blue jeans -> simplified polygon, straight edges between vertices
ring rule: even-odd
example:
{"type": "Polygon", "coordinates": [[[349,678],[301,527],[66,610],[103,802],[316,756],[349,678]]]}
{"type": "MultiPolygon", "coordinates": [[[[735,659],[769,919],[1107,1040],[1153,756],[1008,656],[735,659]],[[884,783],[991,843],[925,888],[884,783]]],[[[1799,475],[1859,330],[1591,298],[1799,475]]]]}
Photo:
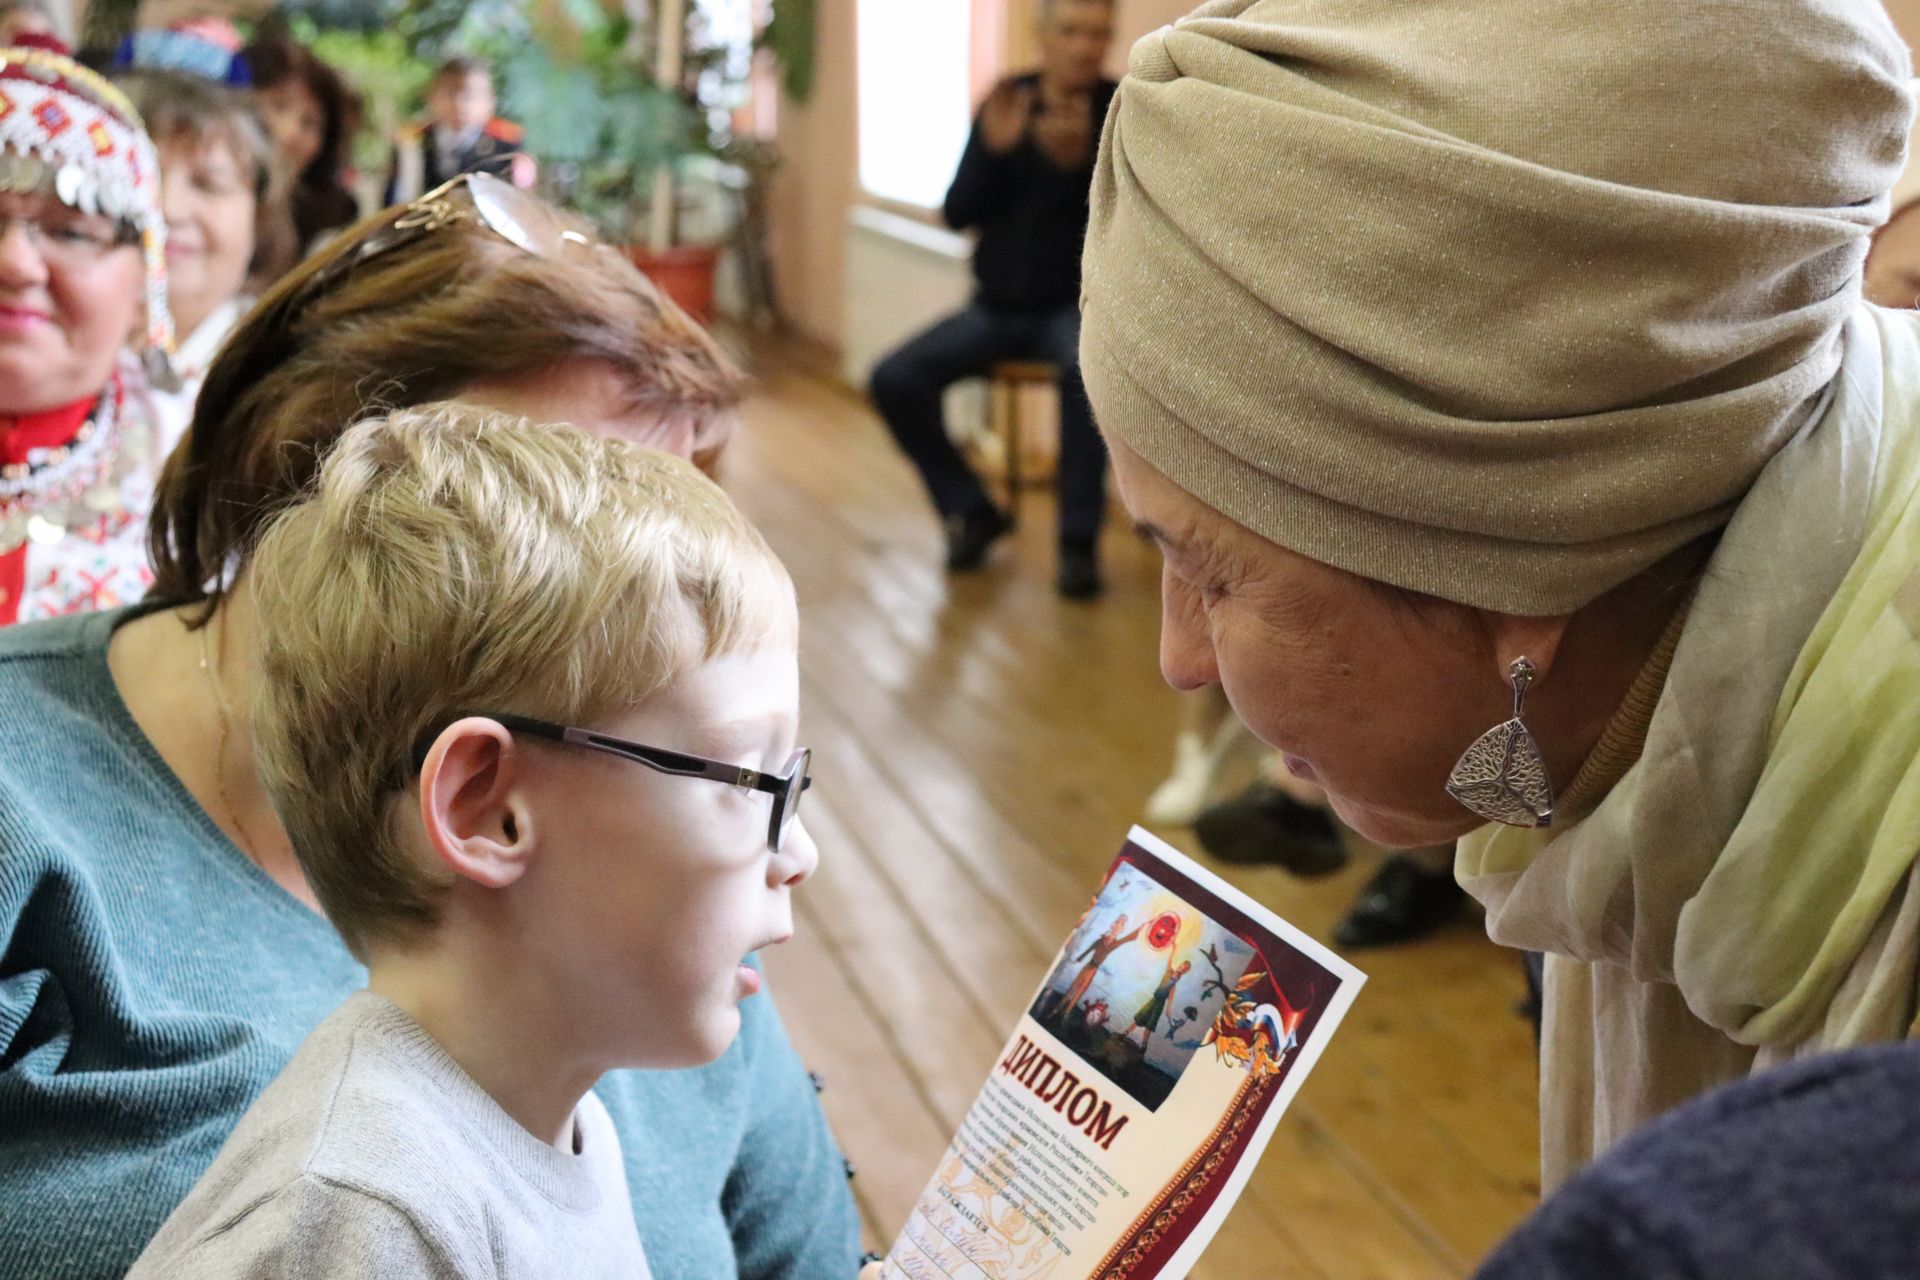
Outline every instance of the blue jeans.
{"type": "Polygon", "coordinates": [[[1104,518],[1106,456],[1080,376],[1078,356],[1079,318],[1076,307],[1034,313],[992,310],[974,303],[915,337],[880,362],[870,379],[870,395],[889,429],[917,469],[941,517],[969,514],[992,502],[980,480],[947,436],[941,393],[957,380],[985,376],[994,363],[1014,359],[1049,361],[1059,369],[1060,445],[1058,468],[1059,537],[1062,545],[1092,547],[1104,518]]]}

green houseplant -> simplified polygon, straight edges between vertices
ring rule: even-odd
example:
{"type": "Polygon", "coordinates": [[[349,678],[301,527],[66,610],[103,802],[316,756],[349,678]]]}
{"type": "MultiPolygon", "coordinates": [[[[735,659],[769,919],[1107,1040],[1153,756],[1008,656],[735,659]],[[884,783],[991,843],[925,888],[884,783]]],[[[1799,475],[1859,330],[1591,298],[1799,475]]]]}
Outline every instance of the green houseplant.
{"type": "Polygon", "coordinates": [[[691,86],[702,65],[700,51],[687,64],[688,74],[674,85],[662,84],[647,64],[654,34],[625,16],[589,4],[546,15],[529,38],[497,56],[503,110],[527,129],[527,148],[540,158],[546,192],[594,221],[608,240],[627,246],[637,265],[686,310],[705,323],[713,318],[716,270],[724,234],[682,237],[679,199],[698,191],[685,180],[697,171],[715,172],[731,139],[700,106],[691,86]],[[669,175],[671,196],[660,199],[662,174],[669,175]]]}
{"type": "Polygon", "coordinates": [[[644,236],[646,204],[654,172],[712,152],[700,119],[677,92],[657,83],[633,50],[630,24],[615,18],[593,28],[523,43],[497,60],[503,111],[526,128],[527,148],[539,158],[552,193],[595,222],[607,237],[626,244],[644,236]]]}
{"type": "MultiPolygon", "coordinates": [[[[293,0],[343,61],[371,64],[383,81],[417,94],[433,61],[458,48],[487,57],[495,66],[502,112],[525,127],[527,149],[540,161],[543,192],[591,219],[613,243],[630,246],[636,263],[693,314],[711,317],[715,267],[736,221],[753,218],[777,156],[771,143],[732,134],[732,111],[744,100],[753,47],[769,49],[778,61],[790,96],[804,96],[812,73],[813,0],[776,0],[773,22],[751,42],[736,31],[728,40],[712,39],[700,0],[293,0]],[[664,41],[656,23],[672,23],[664,41]]],[[[748,252],[749,294],[761,292],[758,255],[748,252]]],[[[395,110],[418,108],[408,99],[395,110]]]]}

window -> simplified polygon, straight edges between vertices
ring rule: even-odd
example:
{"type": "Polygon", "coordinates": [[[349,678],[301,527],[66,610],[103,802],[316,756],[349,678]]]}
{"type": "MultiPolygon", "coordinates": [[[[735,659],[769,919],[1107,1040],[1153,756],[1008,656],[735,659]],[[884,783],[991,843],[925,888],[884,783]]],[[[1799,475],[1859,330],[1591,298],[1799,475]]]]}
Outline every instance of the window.
{"type": "Polygon", "coordinates": [[[971,0],[859,0],[857,7],[858,120],[860,184],[874,196],[931,209],[941,206],[971,127],[974,18],[971,0]]]}

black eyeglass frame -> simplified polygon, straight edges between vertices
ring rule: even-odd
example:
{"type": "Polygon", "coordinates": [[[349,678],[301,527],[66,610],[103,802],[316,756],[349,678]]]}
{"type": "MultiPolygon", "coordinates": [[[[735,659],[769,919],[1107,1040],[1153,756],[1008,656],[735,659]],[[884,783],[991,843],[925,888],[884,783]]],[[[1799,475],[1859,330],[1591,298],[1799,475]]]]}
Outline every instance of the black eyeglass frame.
{"type": "MultiPolygon", "coordinates": [[[[791,818],[797,816],[800,796],[813,785],[810,770],[811,749],[797,748],[781,774],[773,774],[682,752],[640,744],[590,730],[510,713],[473,712],[467,714],[493,720],[511,732],[614,755],[668,775],[710,780],[773,796],[773,807],[768,830],[768,851],[779,853],[791,818]]],[[[415,773],[423,766],[437,732],[416,744],[412,762],[415,773]]]]}

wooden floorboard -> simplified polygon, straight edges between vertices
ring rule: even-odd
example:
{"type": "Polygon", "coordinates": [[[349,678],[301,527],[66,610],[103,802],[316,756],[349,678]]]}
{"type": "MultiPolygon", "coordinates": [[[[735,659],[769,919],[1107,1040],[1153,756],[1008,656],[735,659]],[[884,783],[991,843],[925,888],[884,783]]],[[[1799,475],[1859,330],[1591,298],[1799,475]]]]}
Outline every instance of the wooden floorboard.
{"type": "MultiPolygon", "coordinates": [[[[797,904],[798,938],[765,959],[797,1048],[830,1081],[824,1100],[843,1144],[861,1172],[854,1185],[872,1242],[889,1241],[1167,761],[1180,707],[1157,674],[1158,556],[1115,522],[1102,548],[1110,593],[1094,606],[1065,603],[1052,593],[1051,500],[1028,498],[1020,527],[979,575],[949,580],[939,566],[939,535],[917,482],[864,404],[769,348],[758,353],[760,382],[723,479],[790,566],[802,604],[803,719],[819,782],[808,803],[823,867],[797,904]]],[[[1513,1009],[1523,990],[1515,958],[1487,944],[1472,921],[1418,947],[1355,956],[1372,980],[1279,1130],[1244,1198],[1195,1276],[1297,1276],[1312,1280],[1425,1280],[1463,1275],[1535,1202],[1537,1129],[1532,1041],[1513,1009]]],[[[1352,867],[1311,883],[1265,868],[1215,868],[1310,933],[1326,938],[1378,855],[1358,846],[1352,867]]],[[[1196,852],[1188,832],[1168,831],[1175,844],[1196,852]]]]}

